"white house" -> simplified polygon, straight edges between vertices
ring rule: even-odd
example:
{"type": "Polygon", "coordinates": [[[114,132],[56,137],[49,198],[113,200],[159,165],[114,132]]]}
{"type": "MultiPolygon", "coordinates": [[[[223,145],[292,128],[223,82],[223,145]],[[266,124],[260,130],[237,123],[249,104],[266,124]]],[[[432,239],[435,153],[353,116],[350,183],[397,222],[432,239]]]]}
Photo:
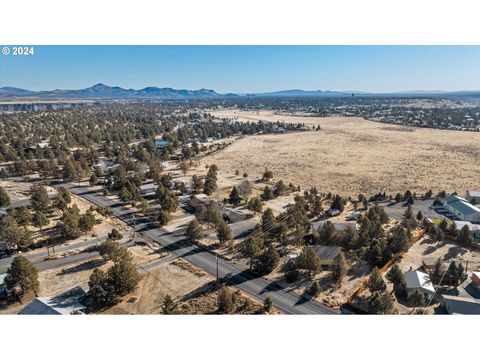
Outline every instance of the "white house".
{"type": "Polygon", "coordinates": [[[468,221],[455,221],[456,226],[457,230],[461,230],[465,225],[469,228],[470,233],[471,233],[475,240],[480,241],[480,225],[478,224],[474,224],[468,221]]]}
{"type": "Polygon", "coordinates": [[[406,271],[404,273],[407,291],[407,295],[411,293],[418,289],[425,295],[428,300],[430,300],[434,294],[435,290],[428,274],[418,271],[406,271]]]}
{"type": "Polygon", "coordinates": [[[471,202],[474,200],[478,203],[480,204],[480,191],[470,190],[468,190],[467,189],[465,198],[470,202],[471,202]]]}

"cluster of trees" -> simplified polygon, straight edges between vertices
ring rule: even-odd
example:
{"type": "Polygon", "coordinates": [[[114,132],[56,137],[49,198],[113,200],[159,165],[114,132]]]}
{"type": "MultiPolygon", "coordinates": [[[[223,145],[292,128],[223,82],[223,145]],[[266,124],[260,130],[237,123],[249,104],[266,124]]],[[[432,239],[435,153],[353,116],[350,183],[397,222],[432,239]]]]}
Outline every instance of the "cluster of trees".
{"type": "MultiPolygon", "coordinates": [[[[283,270],[284,270],[286,280],[290,282],[295,281],[299,276],[301,271],[306,272],[308,277],[312,277],[317,274],[322,270],[321,261],[319,257],[312,246],[305,246],[300,254],[297,258],[289,260],[285,265],[283,270]]],[[[339,287],[348,270],[347,263],[345,256],[342,251],[334,260],[334,263],[331,270],[331,281],[339,287]]],[[[316,291],[316,285],[313,284],[314,288],[316,291]]],[[[319,294],[315,291],[315,296],[319,294]]]]}
{"type": "Polygon", "coordinates": [[[71,206],[73,207],[68,207],[64,210],[58,226],[60,230],[62,236],[66,239],[74,239],[82,234],[92,230],[96,222],[94,214],[91,208],[87,209],[85,213],[81,215],[80,211],[76,205],[71,206]]]}
{"type": "Polygon", "coordinates": [[[376,314],[391,314],[395,313],[395,300],[393,296],[385,290],[387,290],[385,281],[384,281],[380,272],[377,267],[374,267],[369,277],[368,282],[368,287],[372,295],[369,299],[368,303],[370,312],[376,314]]]}
{"type": "Polygon", "coordinates": [[[194,242],[200,239],[204,236],[201,223],[210,225],[215,227],[218,240],[219,240],[220,244],[231,243],[233,236],[231,229],[225,222],[221,216],[218,206],[213,200],[208,206],[198,208],[196,214],[196,218],[190,222],[186,230],[186,235],[188,240],[194,242]]]}
{"type": "Polygon", "coordinates": [[[381,266],[391,259],[394,254],[408,249],[410,244],[412,224],[417,222],[414,217],[406,217],[401,225],[396,226],[386,235],[382,225],[388,222],[389,218],[382,207],[376,205],[369,208],[366,215],[361,219],[358,240],[359,247],[366,247],[365,258],[372,266],[381,266]]]}
{"type": "Polygon", "coordinates": [[[128,250],[120,247],[115,241],[108,240],[101,247],[100,253],[105,261],[112,261],[113,265],[105,272],[97,268],[93,272],[89,280],[90,295],[94,305],[100,308],[114,304],[123,296],[133,291],[137,285],[140,279],[132,257],[128,250]]]}
{"type": "Polygon", "coordinates": [[[356,229],[349,227],[344,231],[339,232],[331,221],[327,221],[315,231],[313,231],[313,239],[314,243],[321,245],[334,246],[341,246],[348,249],[355,249],[358,245],[358,235],[356,229]]]}
{"type": "Polygon", "coordinates": [[[440,283],[440,280],[444,284],[450,284],[456,287],[465,280],[466,280],[467,276],[466,271],[464,267],[461,263],[457,263],[455,260],[451,261],[447,268],[446,266],[441,258],[438,258],[433,271],[431,275],[432,281],[440,283]]]}

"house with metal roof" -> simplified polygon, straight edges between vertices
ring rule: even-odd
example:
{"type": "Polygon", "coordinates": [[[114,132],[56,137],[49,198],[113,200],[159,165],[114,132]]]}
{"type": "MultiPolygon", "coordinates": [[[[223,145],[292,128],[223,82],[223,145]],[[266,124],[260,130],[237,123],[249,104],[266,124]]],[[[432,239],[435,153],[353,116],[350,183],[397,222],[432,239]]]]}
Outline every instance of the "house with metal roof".
{"type": "Polygon", "coordinates": [[[449,314],[456,315],[476,315],[480,314],[480,299],[476,299],[472,298],[455,296],[446,295],[442,295],[442,302],[445,309],[449,314]]]}
{"type": "Polygon", "coordinates": [[[219,210],[221,215],[224,220],[230,223],[236,223],[245,220],[249,217],[249,214],[248,214],[241,210],[231,208],[223,207],[219,210]]]}
{"type": "Polygon", "coordinates": [[[335,260],[338,255],[340,255],[342,249],[338,246],[326,246],[312,245],[308,245],[315,251],[316,255],[320,258],[320,264],[323,266],[329,266],[333,265],[335,260]]]}
{"type": "Polygon", "coordinates": [[[431,299],[434,294],[435,294],[435,290],[428,274],[418,271],[405,271],[404,274],[407,291],[408,295],[416,290],[420,290],[424,294],[427,299],[431,299]]]}
{"type": "Polygon", "coordinates": [[[480,222],[480,209],[469,202],[465,199],[459,196],[454,195],[450,195],[440,200],[445,209],[452,213],[458,220],[465,221],[476,222],[480,222]]]}
{"type": "Polygon", "coordinates": [[[24,308],[18,313],[21,315],[65,315],[82,314],[86,307],[84,304],[87,294],[81,287],[77,286],[62,293],[49,297],[38,297],[33,300],[24,308]]]}
{"type": "MultiPolygon", "coordinates": [[[[338,232],[344,232],[348,230],[357,230],[357,227],[356,222],[350,222],[346,221],[342,222],[334,222],[330,221],[338,232]]],[[[329,220],[324,220],[320,221],[312,222],[312,228],[316,230],[320,230],[329,220]]]]}

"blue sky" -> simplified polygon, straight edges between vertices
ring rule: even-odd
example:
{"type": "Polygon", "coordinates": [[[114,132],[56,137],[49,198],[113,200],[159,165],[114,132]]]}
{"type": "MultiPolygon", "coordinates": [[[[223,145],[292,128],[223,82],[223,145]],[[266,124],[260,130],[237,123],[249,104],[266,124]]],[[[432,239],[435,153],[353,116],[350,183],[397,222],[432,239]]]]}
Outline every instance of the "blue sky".
{"type": "Polygon", "coordinates": [[[480,46],[35,46],[35,56],[0,56],[0,86],[14,86],[32,90],[75,89],[84,88],[100,82],[109,85],[136,89],[151,86],[196,89],[207,88],[222,92],[259,92],[301,88],[307,90],[333,90],[383,92],[409,90],[480,90],[480,46]]]}

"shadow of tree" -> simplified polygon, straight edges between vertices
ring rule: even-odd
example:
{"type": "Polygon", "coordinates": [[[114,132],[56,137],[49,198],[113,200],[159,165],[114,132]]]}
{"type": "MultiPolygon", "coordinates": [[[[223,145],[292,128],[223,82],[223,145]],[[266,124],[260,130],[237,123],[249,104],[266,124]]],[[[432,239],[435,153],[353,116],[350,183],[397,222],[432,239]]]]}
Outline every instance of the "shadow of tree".
{"type": "Polygon", "coordinates": [[[83,263],[79,264],[69,268],[63,269],[58,273],[57,272],[57,276],[60,276],[74,273],[84,271],[91,270],[100,266],[104,264],[104,260],[102,259],[94,259],[83,263]]]}

